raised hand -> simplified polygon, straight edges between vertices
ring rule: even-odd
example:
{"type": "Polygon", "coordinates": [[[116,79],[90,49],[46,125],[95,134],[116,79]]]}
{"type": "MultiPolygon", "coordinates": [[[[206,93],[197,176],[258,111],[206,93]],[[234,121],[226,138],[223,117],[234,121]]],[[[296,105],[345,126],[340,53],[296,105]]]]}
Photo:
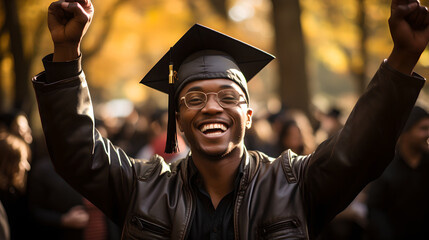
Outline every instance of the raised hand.
{"type": "Polygon", "coordinates": [[[54,61],[68,61],[77,58],[80,54],[80,43],[88,28],[93,18],[94,10],[93,6],[90,0],[61,0],[52,3],[49,7],[48,12],[48,25],[54,45],[54,61]]]}
{"type": "Polygon", "coordinates": [[[87,226],[89,219],[89,215],[83,206],[79,205],[73,207],[66,213],[61,216],[61,224],[63,227],[77,229],[81,229],[87,226]]]}
{"type": "Polygon", "coordinates": [[[421,54],[426,47],[429,41],[429,18],[428,9],[425,7],[420,5],[419,1],[413,0],[392,0],[391,9],[391,16],[389,19],[389,25],[391,34],[394,44],[394,48],[388,60],[389,65],[404,73],[409,74],[411,73],[421,54]]]}

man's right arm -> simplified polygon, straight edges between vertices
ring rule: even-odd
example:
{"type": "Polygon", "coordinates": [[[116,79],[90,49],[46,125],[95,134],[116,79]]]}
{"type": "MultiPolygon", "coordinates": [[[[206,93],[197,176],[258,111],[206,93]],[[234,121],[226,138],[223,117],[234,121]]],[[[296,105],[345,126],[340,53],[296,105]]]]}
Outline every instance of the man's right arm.
{"type": "Polygon", "coordinates": [[[56,170],[68,183],[116,222],[120,224],[124,219],[134,186],[136,175],[134,169],[134,159],[129,158],[123,151],[117,148],[107,139],[103,138],[95,128],[94,114],[89,91],[83,71],[77,75],[50,83],[47,82],[47,75],[44,71],[33,79],[33,83],[39,108],[39,112],[46,141],[50,156],[56,170]]]}
{"type": "Polygon", "coordinates": [[[42,125],[48,149],[53,163],[58,173],[72,186],[85,197],[90,200],[116,222],[121,224],[124,219],[134,186],[135,173],[134,168],[134,160],[130,158],[121,150],[115,147],[108,139],[104,139],[95,128],[95,124],[92,104],[86,80],[80,64],[80,42],[89,25],[92,18],[93,10],[91,2],[87,0],[67,1],[62,0],[52,3],[49,8],[48,19],[48,24],[54,44],[54,53],[42,59],[46,70],[32,79],[39,108],[42,125]]]}

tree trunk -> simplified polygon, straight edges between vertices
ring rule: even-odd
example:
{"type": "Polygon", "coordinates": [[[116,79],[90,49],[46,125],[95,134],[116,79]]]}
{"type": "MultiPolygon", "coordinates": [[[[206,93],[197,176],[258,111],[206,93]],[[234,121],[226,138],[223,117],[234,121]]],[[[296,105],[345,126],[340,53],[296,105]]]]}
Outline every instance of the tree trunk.
{"type": "Polygon", "coordinates": [[[359,69],[357,69],[356,76],[356,82],[358,93],[359,95],[363,93],[365,91],[367,83],[366,71],[367,69],[368,54],[366,46],[367,39],[368,37],[368,33],[366,25],[365,2],[365,0],[358,0],[358,7],[357,24],[360,30],[360,43],[359,41],[360,49],[360,55],[362,63],[359,69]]]}
{"type": "Polygon", "coordinates": [[[308,80],[306,69],[305,52],[304,42],[300,19],[301,11],[299,3],[299,0],[272,0],[273,7],[274,27],[276,36],[275,37],[275,44],[277,51],[276,53],[279,64],[280,74],[279,93],[282,102],[286,107],[298,109],[302,110],[309,117],[311,117],[310,110],[310,106],[308,80]]]}
{"type": "Polygon", "coordinates": [[[14,96],[13,107],[20,109],[27,113],[29,113],[31,106],[29,99],[29,63],[25,58],[23,46],[23,41],[22,36],[21,27],[19,23],[18,12],[16,1],[7,0],[3,0],[5,11],[5,23],[9,33],[10,37],[10,49],[12,53],[13,57],[14,69],[15,77],[14,96]]]}
{"type": "Polygon", "coordinates": [[[228,20],[228,15],[227,11],[226,0],[209,0],[209,1],[217,13],[221,16],[226,20],[228,20]]]}
{"type": "MultiPolygon", "coordinates": [[[[0,112],[5,110],[6,105],[6,101],[5,90],[1,87],[4,86],[4,79],[3,72],[0,70],[0,112]]],[[[6,31],[6,26],[3,24],[4,25],[0,26],[0,38],[6,31]]],[[[0,69],[3,69],[2,68],[2,61],[4,57],[4,54],[1,48],[0,51],[0,69]]]]}

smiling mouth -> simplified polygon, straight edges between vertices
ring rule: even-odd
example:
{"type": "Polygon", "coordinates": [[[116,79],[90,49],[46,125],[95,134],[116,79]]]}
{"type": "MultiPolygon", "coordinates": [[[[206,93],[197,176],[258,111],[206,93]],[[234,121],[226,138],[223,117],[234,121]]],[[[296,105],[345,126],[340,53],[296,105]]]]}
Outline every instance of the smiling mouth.
{"type": "Polygon", "coordinates": [[[204,124],[200,127],[200,131],[204,134],[209,135],[216,135],[224,133],[227,129],[228,129],[226,125],[222,123],[212,123],[208,124],[204,124]]]}

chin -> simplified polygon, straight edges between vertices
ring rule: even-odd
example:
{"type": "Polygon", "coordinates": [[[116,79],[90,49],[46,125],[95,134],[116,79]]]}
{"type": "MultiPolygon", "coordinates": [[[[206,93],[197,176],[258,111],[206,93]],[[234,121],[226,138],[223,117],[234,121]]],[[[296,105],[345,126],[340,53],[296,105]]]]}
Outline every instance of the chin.
{"type": "Polygon", "coordinates": [[[222,149],[218,148],[216,149],[201,149],[200,153],[201,152],[202,153],[210,159],[216,160],[222,158],[226,156],[231,152],[227,150],[229,149],[222,149]]]}
{"type": "Polygon", "coordinates": [[[213,146],[212,146],[202,145],[198,146],[197,150],[199,153],[199,154],[204,156],[208,159],[213,160],[215,161],[225,157],[234,152],[235,149],[239,150],[237,149],[239,148],[231,148],[228,146],[218,146],[220,145],[213,146]]]}

